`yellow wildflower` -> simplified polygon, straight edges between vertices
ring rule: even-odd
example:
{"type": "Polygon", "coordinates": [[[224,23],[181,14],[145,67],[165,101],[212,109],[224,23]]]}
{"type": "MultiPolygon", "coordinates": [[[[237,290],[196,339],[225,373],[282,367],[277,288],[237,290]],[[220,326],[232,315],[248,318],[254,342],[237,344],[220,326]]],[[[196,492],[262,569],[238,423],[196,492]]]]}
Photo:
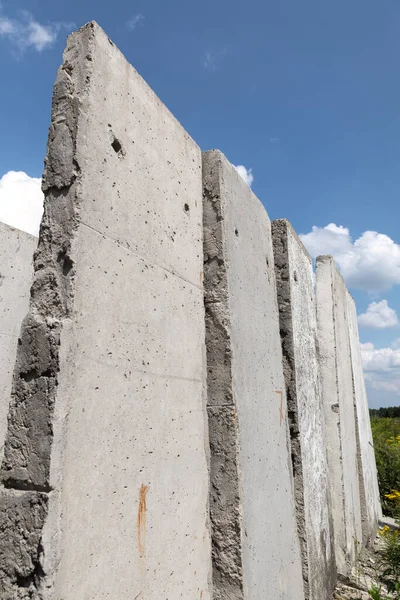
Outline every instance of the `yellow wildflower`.
{"type": "Polygon", "coordinates": [[[385,497],[391,500],[395,500],[399,501],[400,499],[400,491],[392,489],[390,494],[386,494],[385,497]]]}

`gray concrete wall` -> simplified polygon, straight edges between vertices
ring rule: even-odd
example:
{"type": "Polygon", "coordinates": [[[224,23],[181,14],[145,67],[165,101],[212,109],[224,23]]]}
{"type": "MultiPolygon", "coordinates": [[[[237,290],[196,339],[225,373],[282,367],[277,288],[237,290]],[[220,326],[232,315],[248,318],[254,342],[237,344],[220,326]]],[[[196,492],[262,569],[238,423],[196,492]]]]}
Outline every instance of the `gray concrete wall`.
{"type": "Polygon", "coordinates": [[[7,417],[12,384],[12,378],[15,362],[16,349],[22,321],[28,312],[29,300],[29,293],[33,276],[33,255],[38,239],[31,235],[0,222],[0,358],[0,464],[3,456],[3,449],[7,426],[7,417]]]}
{"type": "Polygon", "coordinates": [[[210,507],[213,530],[213,563],[214,599],[260,599],[272,596],[278,600],[299,600],[304,598],[299,543],[296,529],[286,413],[286,399],[279,331],[279,323],[270,222],[264,208],[232,166],[219,151],[203,153],[206,327],[208,384],[208,408],[211,448],[211,490],[210,507]]]}
{"type": "Polygon", "coordinates": [[[203,284],[201,154],[198,147],[97,25],[92,23],[70,36],[56,83],[43,187],[46,196],[30,313],[24,324],[17,360],[16,389],[12,405],[2,474],[7,490],[2,496],[4,526],[7,530],[2,566],[3,597],[24,598],[40,589],[47,598],[120,599],[124,598],[210,600],[211,555],[208,519],[208,442],[205,400],[206,389],[203,284]],[[19,531],[11,528],[15,517],[22,522],[19,531]],[[26,551],[23,557],[17,554],[22,539],[26,551]],[[21,435],[21,420],[27,427],[21,435]]]}
{"type": "Polygon", "coordinates": [[[350,340],[351,358],[353,374],[354,396],[359,477],[363,539],[364,544],[369,544],[374,541],[378,526],[378,522],[382,515],[376,466],[367,395],[365,385],[359,338],[356,308],[354,301],[348,291],[346,295],[350,340]]]}
{"type": "Polygon", "coordinates": [[[293,467],[297,522],[302,553],[303,576],[306,598],[313,600],[330,600],[336,581],[336,570],[326,449],[324,414],[321,395],[316,340],[317,334],[314,280],[311,258],[287,220],[272,221],[273,241],[284,370],[288,402],[288,416],[291,438],[291,452],[293,467]]]}
{"type": "Polygon", "coordinates": [[[347,292],[344,282],[335,265],[331,256],[317,257],[316,268],[316,288],[318,335],[323,404],[324,404],[329,475],[331,488],[332,512],[334,526],[336,561],[339,572],[345,574],[354,562],[362,537],[360,495],[358,474],[356,429],[355,424],[353,378],[350,351],[349,326],[347,315],[347,292]]]}

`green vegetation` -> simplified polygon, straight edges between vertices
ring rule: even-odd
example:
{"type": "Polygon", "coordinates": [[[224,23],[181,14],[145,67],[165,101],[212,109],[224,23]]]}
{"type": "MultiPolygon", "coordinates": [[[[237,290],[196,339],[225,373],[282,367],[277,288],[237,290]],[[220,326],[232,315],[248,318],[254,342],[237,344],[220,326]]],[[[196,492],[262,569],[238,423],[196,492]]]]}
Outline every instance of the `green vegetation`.
{"type": "Polygon", "coordinates": [[[371,422],[378,476],[379,487],[383,512],[388,515],[395,516],[398,508],[395,500],[387,497],[392,491],[400,489],[400,420],[395,418],[376,417],[372,417],[371,422]]]}
{"type": "MultiPolygon", "coordinates": [[[[380,493],[383,512],[395,518],[398,524],[400,520],[400,481],[400,407],[392,407],[384,409],[371,410],[371,423],[378,475],[380,493]]],[[[370,597],[374,600],[400,600],[400,531],[391,529],[387,525],[379,532],[381,540],[378,548],[377,572],[377,579],[378,583],[369,590],[370,597]]]]}
{"type": "Polygon", "coordinates": [[[370,409],[370,414],[371,418],[374,417],[396,418],[400,418],[400,406],[396,406],[398,407],[390,407],[375,409],[370,409]]]}

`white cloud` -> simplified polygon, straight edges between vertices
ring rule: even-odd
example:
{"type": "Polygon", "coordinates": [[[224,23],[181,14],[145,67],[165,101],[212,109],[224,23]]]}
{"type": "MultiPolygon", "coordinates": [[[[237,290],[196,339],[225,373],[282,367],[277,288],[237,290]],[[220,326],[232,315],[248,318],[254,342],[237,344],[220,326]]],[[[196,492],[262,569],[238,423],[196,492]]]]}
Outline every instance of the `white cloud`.
{"type": "Polygon", "coordinates": [[[203,67],[211,71],[215,71],[219,70],[223,61],[229,53],[228,47],[224,46],[219,48],[209,49],[204,53],[202,60],[203,67]]]}
{"type": "Polygon", "coordinates": [[[145,18],[144,15],[143,15],[139,13],[133,17],[128,21],[127,26],[129,29],[134,30],[138,27],[139,24],[142,24],[145,18]]]}
{"type": "Polygon", "coordinates": [[[376,349],[372,343],[361,344],[361,351],[366,383],[371,387],[377,390],[381,390],[400,395],[400,348],[384,348],[376,349]]]}
{"type": "Polygon", "coordinates": [[[30,48],[32,48],[39,52],[51,47],[57,39],[58,35],[62,29],[71,30],[75,27],[73,23],[52,23],[45,25],[38,22],[34,18],[29,12],[23,11],[20,18],[14,19],[0,15],[0,36],[8,40],[16,50],[22,53],[30,48]]]}
{"type": "Polygon", "coordinates": [[[378,292],[388,290],[394,285],[400,283],[400,246],[386,235],[373,231],[366,231],[357,239],[353,242],[348,228],[331,223],[325,227],[313,226],[311,232],[299,236],[312,256],[315,257],[321,254],[331,254],[338,265],[349,287],[356,288],[371,292],[378,292]]]}
{"type": "Polygon", "coordinates": [[[0,221],[17,228],[32,234],[38,236],[40,222],[43,210],[43,194],[41,190],[41,178],[32,178],[23,172],[9,171],[0,180],[0,221]]]}
{"type": "Polygon", "coordinates": [[[386,329],[396,327],[400,324],[395,310],[389,306],[387,300],[384,299],[379,302],[372,302],[367,308],[366,312],[358,316],[359,325],[363,327],[375,329],[386,329]]]}
{"type": "Polygon", "coordinates": [[[254,180],[254,177],[252,173],[252,169],[247,169],[245,166],[241,165],[234,166],[234,167],[237,171],[241,177],[247,184],[250,188],[254,180]]]}
{"type": "Polygon", "coordinates": [[[206,51],[203,58],[203,66],[207,69],[214,71],[217,69],[215,58],[212,52],[210,51],[206,51]]]}

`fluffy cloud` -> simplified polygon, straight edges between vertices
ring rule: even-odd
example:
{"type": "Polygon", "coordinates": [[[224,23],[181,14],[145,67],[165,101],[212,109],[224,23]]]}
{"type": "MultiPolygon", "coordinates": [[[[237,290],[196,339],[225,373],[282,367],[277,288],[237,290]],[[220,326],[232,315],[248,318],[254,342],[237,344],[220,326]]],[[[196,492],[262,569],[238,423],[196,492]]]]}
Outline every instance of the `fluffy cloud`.
{"type": "Polygon", "coordinates": [[[14,48],[21,52],[23,52],[30,48],[32,48],[40,52],[52,46],[56,40],[59,33],[62,29],[71,30],[74,26],[73,24],[63,23],[53,23],[46,25],[40,24],[28,11],[22,11],[20,19],[13,19],[0,15],[0,36],[10,41],[14,48]]]}
{"type": "Polygon", "coordinates": [[[376,349],[372,343],[361,344],[361,351],[366,383],[373,388],[377,390],[381,390],[394,393],[400,396],[400,348],[393,347],[376,349]]]}
{"type": "Polygon", "coordinates": [[[141,23],[142,25],[145,18],[142,14],[138,13],[128,21],[127,25],[128,29],[132,30],[132,31],[136,29],[141,23]]]}
{"type": "Polygon", "coordinates": [[[41,179],[29,177],[26,173],[11,171],[4,175],[0,180],[0,221],[17,228],[32,234],[38,236],[40,222],[43,210],[43,195],[41,189],[41,179]]]}
{"type": "Polygon", "coordinates": [[[331,254],[337,263],[349,287],[357,288],[368,292],[381,292],[389,289],[394,285],[400,283],[400,245],[396,244],[389,236],[373,231],[366,231],[357,239],[353,241],[347,228],[331,223],[324,228],[313,226],[311,232],[299,236],[308,250],[313,257],[322,254],[331,254]]]}
{"type": "Polygon", "coordinates": [[[400,324],[395,310],[389,306],[387,300],[384,299],[379,302],[372,302],[368,307],[365,313],[361,314],[358,318],[359,325],[363,327],[375,329],[386,329],[396,327],[400,324]]]}
{"type": "Polygon", "coordinates": [[[254,180],[254,177],[252,173],[252,169],[247,169],[245,166],[241,165],[234,166],[234,167],[242,178],[247,184],[250,188],[254,180]]]}
{"type": "Polygon", "coordinates": [[[225,46],[217,48],[211,48],[206,51],[203,56],[202,61],[203,67],[208,70],[214,72],[220,69],[221,65],[223,61],[227,56],[229,54],[228,47],[225,46]]]}

